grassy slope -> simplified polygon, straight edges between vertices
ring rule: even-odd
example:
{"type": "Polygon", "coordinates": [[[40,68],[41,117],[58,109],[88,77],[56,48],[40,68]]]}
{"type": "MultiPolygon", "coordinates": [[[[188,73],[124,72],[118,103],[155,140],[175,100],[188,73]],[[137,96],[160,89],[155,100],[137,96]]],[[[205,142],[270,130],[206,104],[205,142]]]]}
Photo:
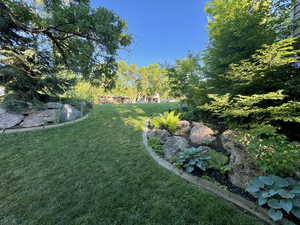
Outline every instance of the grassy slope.
{"type": "Polygon", "coordinates": [[[227,224],[234,225],[259,224],[254,218],[244,215],[236,208],[211,194],[200,190],[168,172],[160,167],[148,156],[143,147],[140,129],[146,116],[152,113],[166,110],[171,105],[163,104],[151,105],[121,105],[115,106],[109,105],[99,106],[93,111],[88,119],[77,124],[38,132],[0,135],[0,224],[57,225],[85,224],[122,225],[144,225],[148,224],[171,225],[190,225],[194,224],[211,225],[218,225],[227,224]]]}

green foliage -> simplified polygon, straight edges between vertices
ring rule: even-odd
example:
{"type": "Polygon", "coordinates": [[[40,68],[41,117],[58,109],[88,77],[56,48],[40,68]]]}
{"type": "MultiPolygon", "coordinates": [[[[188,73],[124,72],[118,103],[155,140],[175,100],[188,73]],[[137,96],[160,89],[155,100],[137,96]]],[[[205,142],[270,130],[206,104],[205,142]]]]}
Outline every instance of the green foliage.
{"type": "Polygon", "coordinates": [[[174,134],[177,128],[178,128],[178,124],[180,119],[180,114],[177,114],[173,111],[169,112],[166,112],[159,116],[152,118],[150,122],[150,125],[154,126],[156,128],[161,129],[165,129],[169,131],[170,133],[174,134]]]}
{"type": "Polygon", "coordinates": [[[225,0],[212,0],[214,1],[209,1],[206,7],[206,11],[210,17],[208,26],[210,42],[209,46],[205,52],[203,57],[205,74],[209,77],[209,85],[216,93],[226,93],[228,82],[222,75],[228,70],[230,64],[237,63],[241,60],[249,58],[258,49],[264,44],[270,44],[276,39],[276,31],[272,26],[271,4],[269,0],[256,1],[248,0],[225,0]]]}
{"type": "Polygon", "coordinates": [[[250,185],[245,189],[258,199],[258,204],[261,206],[268,205],[270,208],[268,212],[269,216],[275,221],[280,221],[283,217],[283,210],[287,213],[291,213],[295,216],[300,219],[300,185],[294,180],[290,178],[283,179],[283,178],[277,176],[272,175],[268,176],[262,176],[258,177],[251,181],[250,185]]]}
{"type": "Polygon", "coordinates": [[[251,59],[242,61],[240,64],[231,66],[231,70],[226,75],[232,80],[232,92],[221,96],[213,94],[209,95],[212,100],[210,104],[202,106],[203,110],[209,111],[216,115],[225,119],[229,124],[233,124],[249,126],[254,126],[257,124],[268,124],[278,127],[287,122],[300,123],[300,111],[299,94],[295,87],[300,87],[300,81],[298,77],[293,75],[297,73],[299,69],[292,66],[292,63],[296,62],[300,58],[293,56],[300,51],[293,50],[294,39],[287,39],[269,46],[265,46],[264,49],[258,51],[251,59]]]}
{"type": "Polygon", "coordinates": [[[211,168],[225,172],[227,167],[225,167],[228,162],[228,157],[225,155],[221,153],[214,150],[210,150],[209,152],[208,150],[208,155],[210,158],[208,162],[208,168],[211,168]]]}
{"type": "Polygon", "coordinates": [[[163,146],[160,141],[160,138],[156,137],[150,137],[148,141],[148,142],[150,146],[155,152],[161,156],[163,155],[163,146]]]}
{"type": "Polygon", "coordinates": [[[134,64],[128,65],[125,61],[120,61],[118,65],[118,70],[116,82],[116,86],[112,93],[116,95],[128,96],[129,98],[137,100],[147,100],[147,98],[151,98],[155,96],[162,97],[168,97],[169,93],[169,88],[167,84],[168,82],[168,78],[166,72],[168,71],[157,64],[152,64],[148,66],[139,67],[134,64]]]}
{"type": "Polygon", "coordinates": [[[37,100],[35,100],[31,102],[30,103],[25,101],[19,100],[18,99],[15,95],[11,94],[7,95],[1,104],[2,105],[9,111],[14,112],[21,113],[26,112],[32,110],[40,110],[45,109],[44,103],[41,102],[37,100]]]}
{"type": "Polygon", "coordinates": [[[52,95],[56,96],[62,94],[70,88],[74,84],[75,78],[65,77],[60,75],[59,71],[69,70],[73,72],[76,76],[95,84],[110,88],[113,84],[113,78],[116,72],[116,64],[115,59],[119,48],[129,46],[131,37],[126,34],[126,23],[112,12],[104,8],[91,8],[89,0],[77,1],[52,1],[54,0],[41,1],[38,5],[31,1],[0,0],[0,85],[4,85],[7,91],[15,93],[20,100],[31,100],[36,99],[43,100],[40,94],[47,95],[52,95]]]}
{"type": "Polygon", "coordinates": [[[208,153],[208,150],[202,147],[197,148],[191,147],[193,148],[187,148],[181,151],[178,156],[175,163],[176,166],[183,167],[188,173],[192,173],[196,167],[204,171],[208,168],[208,160],[212,159],[211,158],[208,153]]]}
{"type": "Polygon", "coordinates": [[[99,100],[99,97],[105,95],[105,93],[104,89],[100,87],[96,87],[87,82],[83,81],[79,82],[78,82],[71,90],[66,93],[66,96],[84,100],[90,102],[94,104],[97,104],[99,100]]]}
{"type": "Polygon", "coordinates": [[[300,145],[288,141],[285,136],[276,134],[276,130],[271,126],[263,126],[263,127],[254,129],[249,133],[242,135],[240,139],[241,144],[245,147],[248,154],[252,157],[254,162],[258,165],[260,169],[268,174],[273,174],[281,176],[294,176],[296,171],[298,171],[300,167],[300,145]]]}

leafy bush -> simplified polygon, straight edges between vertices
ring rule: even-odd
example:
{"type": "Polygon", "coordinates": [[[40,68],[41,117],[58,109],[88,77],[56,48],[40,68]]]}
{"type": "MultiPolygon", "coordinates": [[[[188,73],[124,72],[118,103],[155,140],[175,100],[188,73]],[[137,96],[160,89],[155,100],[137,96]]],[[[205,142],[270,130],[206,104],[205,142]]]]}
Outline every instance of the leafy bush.
{"type": "Polygon", "coordinates": [[[280,176],[294,176],[296,171],[300,169],[300,146],[294,143],[289,142],[285,136],[276,134],[276,130],[271,126],[262,126],[262,127],[251,130],[251,132],[241,135],[240,141],[242,145],[244,145],[248,154],[252,157],[261,170],[268,174],[272,174],[280,176]]]}
{"type": "Polygon", "coordinates": [[[176,166],[182,167],[185,168],[186,171],[190,173],[193,172],[196,167],[204,171],[206,171],[206,170],[208,166],[208,160],[212,159],[211,158],[208,154],[208,150],[207,149],[202,147],[197,148],[191,147],[193,148],[187,148],[180,152],[179,155],[176,160],[176,166]]]}
{"type": "Polygon", "coordinates": [[[166,112],[163,114],[159,116],[152,118],[151,122],[150,120],[150,125],[154,126],[156,128],[161,129],[165,129],[169,131],[170,133],[174,134],[176,130],[178,127],[179,120],[180,118],[180,114],[175,114],[174,110],[170,112],[166,112]]]}
{"type": "Polygon", "coordinates": [[[287,213],[291,213],[295,216],[300,219],[300,185],[294,180],[290,178],[283,179],[283,178],[276,176],[273,175],[269,176],[262,176],[258,177],[251,181],[250,186],[248,186],[246,190],[252,194],[252,195],[258,199],[258,204],[261,206],[268,205],[270,208],[268,212],[269,216],[275,221],[280,221],[283,217],[283,210],[287,213]]]}
{"type": "Polygon", "coordinates": [[[148,142],[151,147],[157,154],[162,155],[163,155],[163,145],[161,143],[159,138],[157,137],[150,137],[148,141],[148,142]]]}
{"type": "Polygon", "coordinates": [[[225,155],[221,153],[214,150],[210,150],[209,152],[208,150],[208,154],[210,158],[210,160],[208,162],[208,168],[211,168],[219,170],[223,172],[225,172],[226,168],[225,167],[228,162],[228,157],[225,155]]]}
{"type": "Polygon", "coordinates": [[[210,103],[201,106],[201,109],[217,116],[223,119],[232,127],[254,128],[258,125],[270,125],[277,129],[293,124],[300,126],[300,94],[299,90],[300,85],[299,72],[299,68],[293,67],[293,63],[298,62],[300,58],[295,56],[300,53],[300,50],[296,50],[292,47],[295,43],[294,39],[289,38],[275,43],[271,45],[265,45],[262,49],[257,51],[250,59],[244,60],[237,64],[232,64],[229,71],[224,75],[230,84],[227,93],[223,95],[213,94],[208,95],[211,99],[210,103]]]}
{"type": "Polygon", "coordinates": [[[35,99],[29,102],[27,101],[19,100],[16,95],[12,94],[8,94],[1,103],[8,111],[13,112],[21,113],[24,112],[31,110],[40,110],[45,109],[44,103],[39,101],[40,100],[35,99]]]}

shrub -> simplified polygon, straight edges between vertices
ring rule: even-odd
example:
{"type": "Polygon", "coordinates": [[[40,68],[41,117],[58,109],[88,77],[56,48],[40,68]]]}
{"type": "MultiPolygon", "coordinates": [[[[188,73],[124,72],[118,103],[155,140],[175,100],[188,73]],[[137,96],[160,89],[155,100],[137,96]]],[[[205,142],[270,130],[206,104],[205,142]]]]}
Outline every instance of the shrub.
{"type": "Polygon", "coordinates": [[[1,103],[8,111],[13,112],[21,113],[32,110],[41,110],[45,109],[44,103],[39,101],[40,100],[35,99],[29,102],[27,101],[19,100],[16,95],[12,94],[8,94],[3,100],[1,103]]]}
{"type": "Polygon", "coordinates": [[[186,171],[190,173],[194,171],[196,167],[204,171],[206,171],[206,170],[208,166],[208,160],[212,158],[208,155],[208,151],[207,149],[202,147],[197,148],[191,147],[193,148],[187,148],[180,152],[178,157],[177,158],[175,163],[176,165],[177,166],[185,168],[186,171]]]}
{"type": "Polygon", "coordinates": [[[280,221],[283,217],[283,210],[287,213],[291,213],[295,216],[300,219],[300,185],[294,180],[290,178],[283,179],[283,178],[276,176],[273,175],[269,176],[262,176],[258,177],[251,181],[250,186],[248,186],[246,190],[252,194],[252,195],[258,199],[258,204],[261,206],[268,205],[270,208],[268,212],[269,216],[275,221],[280,221]]]}
{"type": "Polygon", "coordinates": [[[228,157],[225,155],[221,153],[214,150],[210,150],[209,152],[208,150],[208,154],[210,158],[210,160],[208,162],[208,168],[211,168],[219,170],[222,172],[226,172],[228,169],[229,168],[225,167],[228,162],[228,157]]]}
{"type": "Polygon", "coordinates": [[[156,128],[161,129],[165,129],[169,131],[170,133],[174,134],[176,130],[178,127],[179,120],[180,118],[180,114],[175,114],[174,110],[170,112],[166,112],[163,114],[159,116],[155,117],[150,121],[150,125],[154,126],[156,128]]]}
{"type": "MultiPolygon", "coordinates": [[[[232,64],[228,72],[224,75],[230,84],[225,95],[213,94],[209,94],[210,102],[200,107],[205,111],[221,118],[231,127],[239,127],[250,128],[257,127],[257,124],[270,125],[278,129],[291,125],[300,126],[300,94],[299,90],[300,84],[299,73],[299,69],[292,64],[298,62],[300,58],[295,56],[300,53],[300,50],[294,50],[293,46],[296,40],[292,39],[287,39],[264,47],[259,50],[249,59],[241,61],[239,64],[232,64]]],[[[289,135],[289,129],[284,132],[289,135]]]]}
{"type": "Polygon", "coordinates": [[[289,142],[285,136],[276,134],[274,128],[270,126],[264,126],[252,130],[248,133],[241,136],[240,141],[242,145],[246,146],[246,150],[248,154],[252,157],[261,170],[268,174],[272,174],[280,176],[294,176],[296,171],[300,168],[300,146],[294,143],[289,142]]]}

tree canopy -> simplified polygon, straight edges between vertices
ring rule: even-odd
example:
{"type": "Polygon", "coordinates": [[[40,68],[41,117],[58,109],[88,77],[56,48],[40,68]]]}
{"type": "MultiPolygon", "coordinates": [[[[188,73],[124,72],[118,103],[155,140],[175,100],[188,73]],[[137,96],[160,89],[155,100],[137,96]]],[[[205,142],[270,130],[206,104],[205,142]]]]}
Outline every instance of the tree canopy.
{"type": "Polygon", "coordinates": [[[116,58],[118,49],[128,46],[131,42],[131,38],[126,32],[127,25],[124,21],[112,12],[104,8],[91,8],[89,0],[75,0],[71,1],[55,0],[26,1],[8,0],[0,0],[0,84],[6,87],[7,91],[13,91],[20,98],[29,99],[39,98],[42,94],[47,95],[55,95],[65,92],[70,86],[74,84],[74,78],[60,76],[59,71],[66,70],[72,71],[76,76],[101,86],[110,87],[113,85],[113,78],[117,71],[116,58]]]}

